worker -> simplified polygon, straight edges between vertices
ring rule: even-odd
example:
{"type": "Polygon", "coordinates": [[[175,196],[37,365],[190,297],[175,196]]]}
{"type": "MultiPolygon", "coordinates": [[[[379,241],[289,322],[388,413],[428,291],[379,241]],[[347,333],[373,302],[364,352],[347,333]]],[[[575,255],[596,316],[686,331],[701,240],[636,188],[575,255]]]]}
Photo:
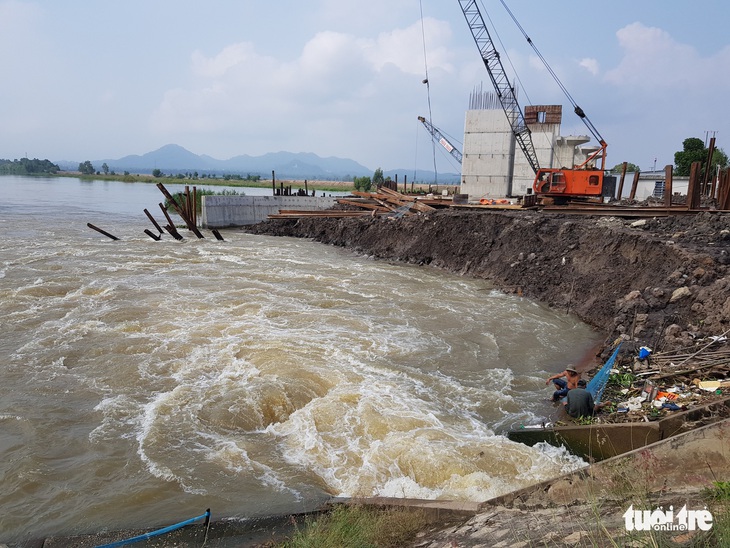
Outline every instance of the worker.
{"type": "Polygon", "coordinates": [[[562,398],[568,394],[569,390],[575,389],[580,376],[576,370],[572,367],[567,367],[563,372],[549,377],[546,381],[546,386],[552,381],[556,389],[552,397],[552,402],[557,402],[562,398]]]}
{"type": "Polygon", "coordinates": [[[583,378],[577,381],[577,388],[568,391],[565,404],[567,414],[573,418],[579,419],[586,417],[591,417],[603,407],[611,404],[611,402],[604,402],[600,404],[596,404],[591,393],[586,389],[587,383],[583,378]]]}

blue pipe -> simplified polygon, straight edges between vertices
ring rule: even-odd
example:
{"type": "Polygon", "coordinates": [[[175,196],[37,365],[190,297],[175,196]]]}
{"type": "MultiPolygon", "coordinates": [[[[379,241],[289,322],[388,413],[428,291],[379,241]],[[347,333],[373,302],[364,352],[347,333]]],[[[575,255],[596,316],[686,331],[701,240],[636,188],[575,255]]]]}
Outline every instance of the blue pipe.
{"type": "Polygon", "coordinates": [[[203,515],[189,519],[184,521],[164,528],[131,538],[107,544],[97,546],[96,548],[113,548],[149,539],[153,537],[168,533],[205,518],[206,524],[209,522],[211,513],[209,508],[203,515]]]}

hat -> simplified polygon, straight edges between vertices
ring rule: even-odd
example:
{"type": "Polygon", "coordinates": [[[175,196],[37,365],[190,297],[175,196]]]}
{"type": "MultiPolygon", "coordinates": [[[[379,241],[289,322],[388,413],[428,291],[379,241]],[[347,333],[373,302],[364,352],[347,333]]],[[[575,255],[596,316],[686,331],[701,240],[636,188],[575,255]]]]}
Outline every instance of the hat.
{"type": "Polygon", "coordinates": [[[584,379],[580,379],[577,383],[577,385],[581,387],[585,387],[587,384],[585,380],[584,379]]]}
{"type": "Polygon", "coordinates": [[[577,373],[577,371],[571,366],[572,367],[568,367],[564,370],[567,372],[573,373],[577,373]]]}

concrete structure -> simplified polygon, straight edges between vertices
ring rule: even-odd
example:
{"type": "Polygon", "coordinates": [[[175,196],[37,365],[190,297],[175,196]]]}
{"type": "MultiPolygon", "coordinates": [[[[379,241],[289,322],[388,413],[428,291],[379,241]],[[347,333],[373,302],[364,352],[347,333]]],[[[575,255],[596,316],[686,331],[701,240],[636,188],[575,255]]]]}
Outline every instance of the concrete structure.
{"type": "Polygon", "coordinates": [[[243,226],[257,223],[266,220],[270,214],[276,214],[283,209],[314,211],[329,209],[333,206],[337,198],[333,197],[287,196],[221,196],[211,195],[202,197],[202,210],[201,219],[202,227],[211,229],[243,226]]]}
{"type": "MultiPolygon", "coordinates": [[[[532,187],[534,172],[516,143],[510,124],[500,103],[494,93],[478,91],[472,94],[465,121],[461,193],[469,195],[471,200],[477,200],[482,197],[499,198],[524,195],[532,187]]],[[[562,105],[531,105],[526,107],[524,117],[531,134],[537,158],[541,167],[571,167],[584,161],[597,147],[581,147],[591,139],[587,136],[560,136],[562,105]]]]}

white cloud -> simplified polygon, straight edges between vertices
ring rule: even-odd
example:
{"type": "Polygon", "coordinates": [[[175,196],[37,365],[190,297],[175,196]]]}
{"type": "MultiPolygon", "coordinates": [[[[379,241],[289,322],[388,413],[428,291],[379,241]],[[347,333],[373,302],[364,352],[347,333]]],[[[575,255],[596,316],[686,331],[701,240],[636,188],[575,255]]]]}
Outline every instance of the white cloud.
{"type": "Polygon", "coordinates": [[[587,70],[593,75],[598,75],[599,71],[599,64],[597,60],[593,58],[584,58],[579,61],[579,65],[587,70]]]}
{"type": "Polygon", "coordinates": [[[212,58],[208,58],[198,51],[193,52],[191,61],[193,74],[202,78],[218,78],[224,76],[228,71],[249,61],[256,57],[253,45],[249,43],[236,43],[226,47],[218,54],[212,58]]]}
{"type": "Polygon", "coordinates": [[[616,67],[606,73],[605,77],[608,82],[618,86],[652,90],[672,88],[688,90],[701,87],[703,82],[715,81],[714,85],[718,84],[727,86],[728,79],[726,75],[730,59],[730,48],[726,48],[713,56],[703,58],[694,47],[676,41],[667,31],[637,22],[620,29],[616,34],[620,45],[624,52],[622,59],[616,67]]]}
{"type": "MultiPolygon", "coordinates": [[[[292,60],[262,56],[251,43],[234,43],[209,57],[198,51],[192,53],[190,71],[193,78],[188,86],[167,90],[151,118],[151,128],[163,141],[186,142],[185,137],[200,133],[235,135],[249,142],[256,135],[262,150],[248,153],[264,153],[271,145],[266,139],[277,142],[277,147],[287,147],[287,138],[297,142],[296,149],[302,149],[302,142],[328,142],[332,146],[328,151],[323,144],[322,151],[332,155],[344,139],[342,135],[382,117],[387,118],[385,104],[391,109],[404,99],[403,84],[411,80],[419,85],[424,71],[423,42],[420,23],[381,34],[374,38],[364,38],[341,32],[321,31],[302,46],[299,56],[292,60]]],[[[450,62],[449,49],[444,45],[451,37],[449,24],[432,19],[424,20],[428,42],[428,68],[448,73],[455,70],[450,62]]],[[[242,153],[235,140],[230,140],[228,154],[242,153]]]]}
{"type": "Polygon", "coordinates": [[[387,33],[381,33],[373,44],[366,50],[366,58],[376,69],[380,69],[387,63],[391,63],[404,73],[415,75],[423,75],[427,61],[429,69],[440,69],[451,72],[455,69],[450,61],[451,52],[444,45],[451,40],[451,28],[448,23],[430,18],[424,18],[422,28],[420,22],[403,29],[396,29],[387,33]],[[427,49],[425,62],[423,48],[424,34],[427,49]]]}

